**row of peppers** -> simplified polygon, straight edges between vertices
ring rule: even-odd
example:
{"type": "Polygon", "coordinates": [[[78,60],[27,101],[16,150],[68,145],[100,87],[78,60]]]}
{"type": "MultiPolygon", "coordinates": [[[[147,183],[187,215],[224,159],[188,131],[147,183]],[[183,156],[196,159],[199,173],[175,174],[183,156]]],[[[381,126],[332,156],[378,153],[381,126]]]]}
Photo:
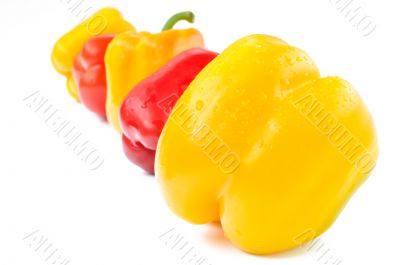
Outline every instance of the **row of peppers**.
{"type": "Polygon", "coordinates": [[[124,152],[131,161],[156,176],[169,206],[176,214],[193,223],[220,222],[226,236],[243,250],[257,254],[267,254],[290,249],[308,242],[326,230],[332,223],[352,194],[373,170],[378,154],[377,140],[372,118],[362,100],[349,83],[338,77],[321,78],[317,67],[306,53],[277,38],[261,34],[245,37],[234,43],[219,55],[204,48],[204,41],[200,32],[192,28],[181,30],[172,29],[181,20],[193,22],[193,12],[178,13],[169,19],[160,33],[138,32],[116,9],[106,8],[99,11],[65,35],[56,43],[52,55],[53,67],[67,78],[67,87],[71,96],[111,124],[122,136],[124,152]]]}

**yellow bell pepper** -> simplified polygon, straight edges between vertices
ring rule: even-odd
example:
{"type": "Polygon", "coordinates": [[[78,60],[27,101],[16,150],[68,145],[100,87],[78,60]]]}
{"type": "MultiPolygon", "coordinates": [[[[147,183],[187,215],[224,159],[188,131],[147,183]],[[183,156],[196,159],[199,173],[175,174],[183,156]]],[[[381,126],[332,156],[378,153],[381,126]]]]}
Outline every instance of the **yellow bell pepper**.
{"type": "Polygon", "coordinates": [[[175,23],[183,19],[192,22],[194,17],[192,12],[183,12],[173,16],[165,25],[162,32],[157,34],[151,34],[147,32],[136,33],[133,31],[120,34],[115,37],[111,42],[108,47],[105,58],[107,77],[107,94],[106,107],[107,119],[117,131],[121,133],[119,114],[120,107],[125,98],[132,89],[141,81],[156,71],[178,54],[188,49],[196,47],[204,47],[204,42],[201,34],[198,30],[191,28],[183,30],[177,30],[171,29],[175,23]]]}
{"type": "Polygon", "coordinates": [[[79,97],[77,91],[75,82],[72,73],[72,69],[75,58],[82,49],[85,43],[91,38],[98,35],[115,34],[129,30],[134,32],[135,28],[131,24],[124,20],[119,11],[113,8],[103,8],[97,12],[60,38],[56,43],[53,49],[51,58],[54,68],[61,74],[67,77],[67,85],[68,91],[72,97],[79,101],[79,97]]]}
{"type": "Polygon", "coordinates": [[[235,42],[206,67],[195,79],[177,102],[159,140],[156,157],[156,176],[169,206],[177,215],[193,223],[199,224],[220,221],[226,237],[243,250],[255,254],[267,254],[287,250],[306,243],[324,232],[333,222],[351,196],[373,169],[378,153],[377,138],[371,116],[358,94],[349,83],[338,77],[321,78],[317,67],[306,53],[277,38],[264,35],[252,35],[235,42]]]}

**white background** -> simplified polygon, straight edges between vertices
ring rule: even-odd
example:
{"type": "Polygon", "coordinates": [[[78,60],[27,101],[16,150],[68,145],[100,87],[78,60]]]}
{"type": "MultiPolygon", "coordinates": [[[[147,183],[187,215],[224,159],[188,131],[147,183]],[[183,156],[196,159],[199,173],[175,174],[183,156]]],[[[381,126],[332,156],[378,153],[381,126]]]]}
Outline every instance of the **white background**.
{"type": "MultiPolygon", "coordinates": [[[[1,113],[0,152],[0,265],[37,265],[50,264],[42,250],[37,251],[26,237],[37,230],[72,265],[103,264],[196,264],[182,259],[182,252],[171,247],[161,235],[171,229],[182,236],[200,257],[204,257],[208,264],[298,264],[333,264],[333,260],[318,259],[322,250],[302,248],[294,251],[267,257],[258,257],[245,254],[231,245],[214,226],[194,226],[177,219],[165,205],[154,179],[146,175],[126,159],[121,149],[121,141],[119,135],[67,95],[64,78],[55,72],[50,63],[50,55],[54,42],[63,34],[78,23],[79,19],[69,9],[68,0],[38,1],[0,0],[0,70],[1,82],[0,109],[1,113]],[[105,162],[98,170],[91,171],[46,124],[45,119],[26,106],[23,99],[37,90],[99,150],[105,162]]],[[[254,33],[263,33],[275,35],[307,51],[320,67],[322,75],[339,75],[348,80],[357,88],[373,115],[378,131],[381,152],[377,168],[352,199],[333,226],[321,237],[322,249],[344,264],[399,264],[400,213],[399,128],[400,98],[399,76],[400,68],[400,21],[398,1],[385,1],[361,0],[356,3],[377,25],[376,31],[366,37],[348,22],[342,13],[337,10],[332,0],[229,1],[213,0],[181,0],[111,1],[85,0],[84,5],[95,9],[106,6],[115,6],[140,30],[157,32],[172,13],[189,9],[197,14],[196,26],[204,33],[208,48],[219,52],[238,38],[254,33]]]]}

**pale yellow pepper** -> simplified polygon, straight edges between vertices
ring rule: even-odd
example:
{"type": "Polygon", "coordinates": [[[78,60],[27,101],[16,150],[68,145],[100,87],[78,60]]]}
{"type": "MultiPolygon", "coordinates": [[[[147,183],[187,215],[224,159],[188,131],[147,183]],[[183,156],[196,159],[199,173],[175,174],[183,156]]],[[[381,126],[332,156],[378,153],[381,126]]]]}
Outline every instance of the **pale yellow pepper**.
{"type": "Polygon", "coordinates": [[[156,176],[169,206],[178,216],[198,225],[220,220],[225,236],[241,249],[254,254],[268,254],[287,250],[306,243],[321,234],[331,225],[353,193],[373,170],[378,153],[377,139],[372,118],[360,97],[349,83],[338,77],[321,78],[317,67],[307,54],[279,39],[264,35],[252,35],[235,42],[206,67],[196,78],[178,101],[164,128],[158,144],[156,159],[156,176]]]}
{"type": "Polygon", "coordinates": [[[73,29],[61,37],[56,43],[52,52],[52,64],[56,70],[67,78],[67,85],[68,91],[73,98],[79,101],[79,97],[73,77],[72,70],[75,58],[82,49],[85,43],[91,38],[98,35],[115,34],[126,31],[135,31],[135,28],[128,22],[124,20],[120,12],[113,8],[103,8],[95,13],[73,29]]]}
{"type": "Polygon", "coordinates": [[[161,33],[153,34],[146,32],[137,33],[133,31],[123,33],[116,36],[109,45],[105,58],[107,77],[107,95],[106,106],[107,120],[117,131],[121,133],[119,114],[120,106],[130,91],[141,81],[156,71],[178,54],[191,48],[200,47],[204,47],[204,41],[201,33],[197,30],[192,28],[181,30],[175,30],[170,28],[177,22],[183,19],[193,22],[193,13],[189,12],[182,12],[172,17],[167,23],[161,33]]]}

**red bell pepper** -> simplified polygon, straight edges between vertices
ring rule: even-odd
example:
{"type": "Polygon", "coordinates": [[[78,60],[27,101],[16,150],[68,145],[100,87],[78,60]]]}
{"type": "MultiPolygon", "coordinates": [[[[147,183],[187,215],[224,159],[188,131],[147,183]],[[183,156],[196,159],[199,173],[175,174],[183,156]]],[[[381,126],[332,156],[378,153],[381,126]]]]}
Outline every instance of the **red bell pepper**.
{"type": "Polygon", "coordinates": [[[125,99],[120,109],[120,117],[123,133],[123,141],[124,151],[129,160],[142,168],[149,173],[154,174],[154,160],[158,139],[172,109],[181,95],[192,81],[202,69],[219,54],[199,48],[195,48],[186,51],[176,56],[166,65],[134,87],[125,99]],[[161,104],[167,103],[167,108],[161,104]]]}
{"type": "Polygon", "coordinates": [[[114,35],[101,35],[92,38],[86,42],[82,50],[75,59],[73,69],[73,74],[81,101],[87,108],[106,120],[105,102],[106,102],[107,87],[106,74],[104,59],[107,48],[109,44],[114,37],[114,35]]]}

